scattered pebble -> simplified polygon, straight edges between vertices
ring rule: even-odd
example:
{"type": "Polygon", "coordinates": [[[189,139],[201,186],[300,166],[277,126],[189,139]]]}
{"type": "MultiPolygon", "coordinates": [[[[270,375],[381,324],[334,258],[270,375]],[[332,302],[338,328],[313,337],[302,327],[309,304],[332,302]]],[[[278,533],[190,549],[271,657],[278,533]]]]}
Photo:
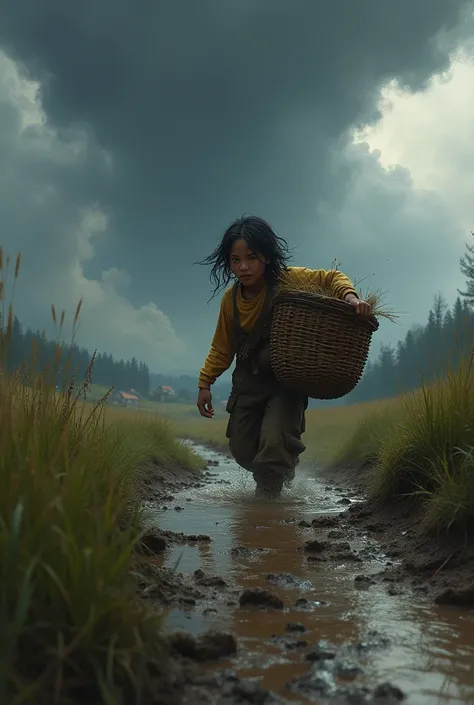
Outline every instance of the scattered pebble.
{"type": "Polygon", "coordinates": [[[253,606],[280,610],[284,609],[284,603],[278,596],[263,588],[250,588],[243,592],[239,599],[239,603],[241,607],[253,606]]]}
{"type": "Polygon", "coordinates": [[[376,581],[370,576],[363,575],[361,574],[362,575],[357,575],[354,580],[355,585],[359,587],[366,587],[371,586],[376,584],[376,581]]]}
{"type": "Polygon", "coordinates": [[[289,682],[287,685],[288,690],[295,692],[300,692],[311,698],[315,696],[324,697],[329,697],[334,695],[337,691],[337,687],[333,675],[328,671],[323,670],[312,670],[289,682]]]}
{"type": "Polygon", "coordinates": [[[335,657],[335,652],[321,648],[317,648],[306,654],[305,659],[307,661],[313,662],[317,662],[327,660],[333,660],[335,657]]]}
{"type": "Polygon", "coordinates": [[[404,700],[406,696],[401,690],[401,689],[389,683],[385,683],[378,686],[374,691],[374,698],[377,704],[377,700],[389,700],[397,702],[400,702],[404,700]]]}
{"type": "Polygon", "coordinates": [[[299,622],[291,622],[286,625],[285,630],[287,632],[294,633],[296,632],[303,633],[307,631],[305,626],[303,623],[299,622]]]}
{"type": "Polygon", "coordinates": [[[212,576],[210,577],[204,576],[196,581],[200,586],[207,587],[213,587],[217,588],[228,587],[227,583],[222,577],[218,576],[212,576]]]}
{"type": "Polygon", "coordinates": [[[316,540],[311,540],[304,543],[303,549],[305,552],[314,553],[319,553],[323,552],[327,549],[327,545],[323,542],[316,540]]]}
{"type": "Polygon", "coordinates": [[[175,632],[169,639],[170,647],[177,653],[183,657],[200,662],[211,661],[230,656],[235,655],[237,651],[237,645],[235,639],[231,634],[215,632],[208,632],[197,638],[188,633],[180,632],[175,632]]]}
{"type": "Polygon", "coordinates": [[[277,635],[273,635],[271,639],[271,643],[278,645],[282,648],[286,650],[292,650],[303,649],[308,646],[308,642],[304,640],[292,640],[285,637],[277,635]]]}
{"type": "Polygon", "coordinates": [[[312,527],[333,527],[339,525],[339,518],[336,516],[328,516],[322,515],[318,516],[312,520],[312,527]]]}

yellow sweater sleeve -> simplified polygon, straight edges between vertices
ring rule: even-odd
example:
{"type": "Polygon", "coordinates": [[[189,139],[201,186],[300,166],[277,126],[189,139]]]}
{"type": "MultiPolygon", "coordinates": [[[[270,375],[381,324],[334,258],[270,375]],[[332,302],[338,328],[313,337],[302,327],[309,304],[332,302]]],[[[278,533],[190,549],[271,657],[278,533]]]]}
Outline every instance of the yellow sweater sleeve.
{"type": "Polygon", "coordinates": [[[199,388],[209,389],[219,376],[225,372],[231,365],[234,359],[233,326],[232,290],[228,289],[225,293],[222,299],[217,324],[208,355],[200,372],[198,384],[199,388]]]}
{"type": "Polygon", "coordinates": [[[290,280],[298,280],[301,282],[314,284],[321,287],[330,289],[335,297],[343,300],[348,294],[353,294],[358,297],[358,292],[356,291],[352,282],[345,274],[337,270],[322,270],[324,269],[314,270],[303,267],[291,267],[288,271],[288,276],[290,280]]]}

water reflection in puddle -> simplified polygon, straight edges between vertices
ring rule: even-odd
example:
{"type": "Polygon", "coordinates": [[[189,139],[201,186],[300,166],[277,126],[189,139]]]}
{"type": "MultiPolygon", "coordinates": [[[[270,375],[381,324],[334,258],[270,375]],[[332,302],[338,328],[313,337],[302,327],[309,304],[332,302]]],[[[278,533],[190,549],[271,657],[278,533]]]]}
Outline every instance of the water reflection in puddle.
{"type": "MultiPolygon", "coordinates": [[[[258,677],[263,686],[299,702],[302,698],[289,695],[284,684],[309,670],[300,649],[283,651],[272,639],[275,635],[284,635],[288,622],[302,622],[307,631],[297,637],[308,641],[308,649],[324,639],[335,645],[364,642],[368,633],[375,630],[390,639],[390,648],[371,651],[360,661],[365,671],[360,681],[372,686],[389,680],[409,695],[407,702],[414,705],[440,705],[446,703],[474,703],[474,619],[470,613],[435,607],[405,596],[389,595],[385,585],[375,585],[365,590],[355,588],[354,578],[359,573],[379,572],[384,558],[376,554],[362,564],[352,562],[310,562],[299,548],[307,539],[319,537],[321,530],[298,525],[301,520],[311,521],[318,514],[338,513],[346,508],[341,502],[341,493],[327,488],[308,471],[300,470],[291,490],[287,491],[280,502],[265,502],[253,499],[253,480],[232,461],[198,446],[198,453],[220,464],[211,470],[215,480],[201,488],[183,491],[176,500],[185,511],[158,511],[158,522],[162,529],[191,534],[209,534],[213,543],[197,546],[177,546],[167,552],[164,566],[173,567],[179,562],[179,572],[190,573],[200,568],[207,574],[221,576],[241,591],[250,587],[266,587],[283,599],[285,612],[245,610],[224,594],[211,605],[196,606],[193,610],[173,610],[168,615],[169,628],[182,628],[196,634],[208,629],[231,631],[239,642],[238,670],[241,675],[258,677]],[[295,586],[279,586],[267,582],[267,575],[287,573],[302,582],[295,586]],[[303,596],[312,604],[312,609],[296,609],[295,602],[303,596]]],[[[351,547],[359,549],[365,545],[363,537],[358,544],[351,540],[351,547]]]]}

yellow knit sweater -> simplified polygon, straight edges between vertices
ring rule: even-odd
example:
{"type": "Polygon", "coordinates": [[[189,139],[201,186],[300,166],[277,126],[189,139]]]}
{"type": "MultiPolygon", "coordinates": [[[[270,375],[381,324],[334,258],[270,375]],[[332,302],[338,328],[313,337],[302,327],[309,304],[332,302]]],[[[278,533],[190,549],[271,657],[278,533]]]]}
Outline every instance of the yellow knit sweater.
{"type": "MultiPolygon", "coordinates": [[[[231,366],[234,357],[233,340],[233,311],[232,288],[228,288],[223,296],[217,324],[208,355],[199,375],[198,387],[207,389],[231,366]]],[[[290,280],[294,279],[300,282],[313,283],[317,286],[329,287],[335,297],[342,299],[350,293],[357,294],[350,279],[341,272],[334,270],[313,270],[303,267],[289,267],[283,276],[290,280]]],[[[257,320],[262,309],[266,294],[266,287],[255,297],[251,299],[244,299],[239,286],[237,297],[237,304],[240,326],[247,333],[251,331],[257,320]]]]}

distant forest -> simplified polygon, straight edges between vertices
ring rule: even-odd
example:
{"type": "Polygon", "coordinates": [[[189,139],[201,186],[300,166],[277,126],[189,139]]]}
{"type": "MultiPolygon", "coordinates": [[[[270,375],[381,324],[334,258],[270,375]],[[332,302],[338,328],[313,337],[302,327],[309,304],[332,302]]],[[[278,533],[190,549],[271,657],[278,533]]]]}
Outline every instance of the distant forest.
{"type": "MultiPolygon", "coordinates": [[[[135,359],[125,361],[114,359],[111,354],[102,353],[96,356],[93,368],[92,380],[95,384],[110,387],[114,386],[119,389],[124,390],[135,389],[138,393],[147,397],[150,389],[150,373],[146,364],[135,359]]],[[[33,350],[37,350],[35,363],[37,371],[51,370],[56,356],[57,345],[55,341],[47,340],[43,334],[39,332],[34,333],[29,329],[23,331],[19,318],[14,318],[10,334],[7,357],[7,368],[11,371],[26,363],[32,365],[33,355],[33,350]]],[[[89,351],[76,345],[60,344],[61,355],[58,366],[57,383],[62,384],[67,373],[68,377],[77,368],[77,381],[81,380],[89,367],[92,355],[89,351]],[[66,360],[70,362],[66,370],[66,360]]]]}
{"type": "Polygon", "coordinates": [[[349,404],[389,397],[414,389],[422,382],[429,382],[444,372],[447,364],[456,364],[461,355],[466,355],[472,346],[472,336],[474,328],[474,313],[467,301],[458,297],[451,310],[441,295],[437,295],[428,316],[427,324],[411,327],[403,341],[399,342],[396,348],[389,345],[382,346],[378,358],[374,361],[368,363],[363,378],[354,391],[345,398],[345,403],[349,404]]]}
{"type": "MultiPolygon", "coordinates": [[[[153,389],[161,385],[171,385],[177,393],[176,399],[181,401],[194,400],[197,394],[197,376],[156,374],[152,374],[146,364],[134,358],[130,360],[116,359],[109,353],[98,353],[95,358],[92,376],[93,384],[125,391],[135,389],[141,396],[148,397],[153,389]]],[[[15,316],[11,327],[7,358],[7,368],[11,372],[26,363],[30,366],[34,348],[36,351],[36,370],[41,371],[51,367],[58,347],[55,341],[46,339],[43,333],[24,330],[19,320],[15,316]]],[[[93,352],[74,344],[64,344],[59,346],[61,352],[56,379],[59,385],[64,384],[64,376],[70,376],[77,368],[77,381],[82,380],[90,364],[93,352]],[[69,364],[65,370],[66,360],[69,364]]],[[[230,391],[230,385],[223,382],[214,386],[216,400],[226,399],[230,391]]]]}
{"type": "Polygon", "coordinates": [[[443,374],[447,365],[456,365],[461,358],[472,354],[474,326],[474,242],[466,243],[466,250],[460,261],[460,269],[466,280],[465,291],[460,291],[453,307],[449,308],[442,294],[437,294],[425,325],[413,326],[396,348],[388,345],[382,346],[378,358],[367,365],[363,378],[354,391],[344,399],[345,403],[349,404],[389,397],[414,389],[422,382],[428,382],[443,374]]]}
{"type": "MultiPolygon", "coordinates": [[[[454,305],[450,308],[441,294],[436,295],[425,325],[413,326],[395,348],[389,345],[382,346],[377,359],[368,363],[363,378],[353,392],[342,399],[332,402],[310,401],[310,408],[349,404],[389,397],[415,388],[423,381],[430,381],[444,371],[447,362],[456,363],[460,356],[471,354],[474,328],[474,242],[466,245],[466,251],[460,262],[461,271],[466,279],[466,290],[459,293],[454,305]]],[[[147,365],[133,358],[129,360],[117,360],[111,354],[101,353],[96,356],[93,372],[94,384],[125,390],[134,389],[141,395],[147,397],[151,391],[160,385],[173,386],[179,400],[194,400],[196,393],[196,377],[185,375],[179,376],[151,373],[147,365]]],[[[44,369],[55,357],[56,343],[47,339],[39,332],[23,331],[20,321],[15,318],[11,329],[7,367],[11,370],[31,360],[33,347],[37,350],[37,369],[44,369]]],[[[78,368],[78,380],[86,373],[92,356],[91,352],[75,345],[61,345],[61,357],[64,362],[69,355],[71,370],[78,368]]],[[[220,381],[212,388],[216,401],[226,399],[230,391],[230,382],[220,381]]]]}

